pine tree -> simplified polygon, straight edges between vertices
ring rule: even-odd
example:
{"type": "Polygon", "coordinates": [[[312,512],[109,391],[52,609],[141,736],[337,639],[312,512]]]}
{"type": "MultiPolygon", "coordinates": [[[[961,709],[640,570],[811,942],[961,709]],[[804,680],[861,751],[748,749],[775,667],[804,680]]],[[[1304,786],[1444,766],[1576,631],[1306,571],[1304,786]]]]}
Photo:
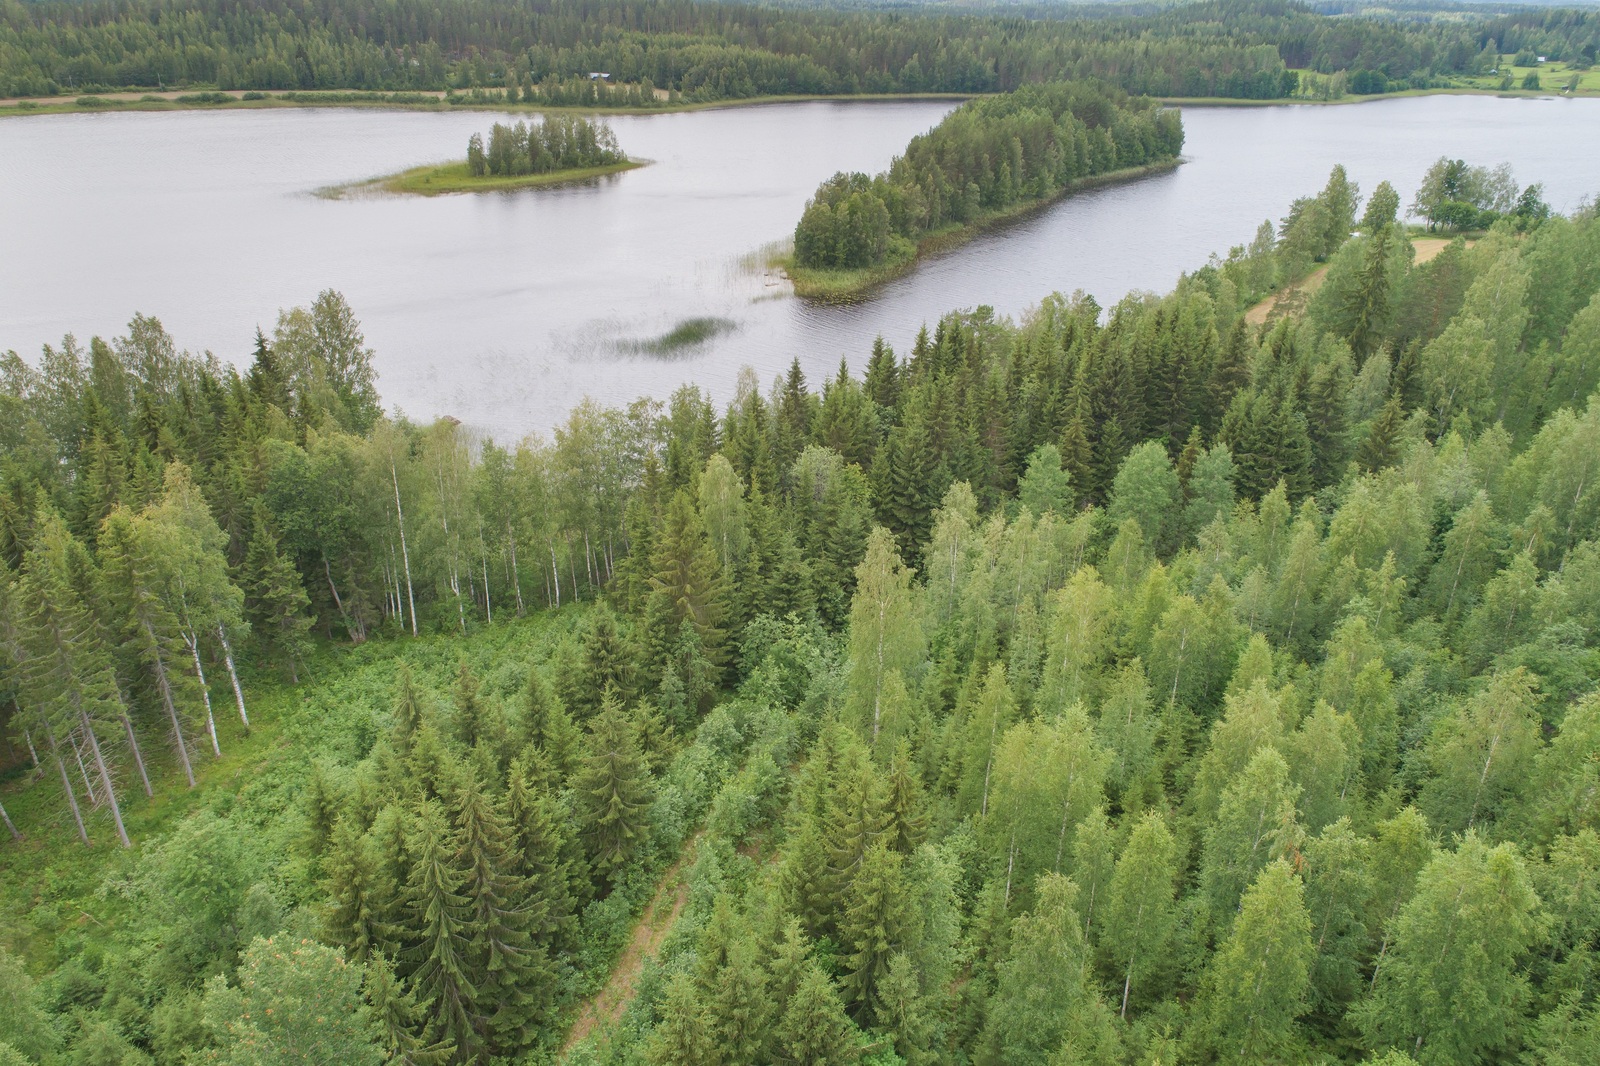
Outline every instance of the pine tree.
{"type": "Polygon", "coordinates": [[[585,757],[574,779],[578,821],[595,875],[611,880],[623,871],[648,837],[648,807],[654,791],[643,756],[639,750],[634,726],[613,698],[608,696],[589,725],[585,757]]]}

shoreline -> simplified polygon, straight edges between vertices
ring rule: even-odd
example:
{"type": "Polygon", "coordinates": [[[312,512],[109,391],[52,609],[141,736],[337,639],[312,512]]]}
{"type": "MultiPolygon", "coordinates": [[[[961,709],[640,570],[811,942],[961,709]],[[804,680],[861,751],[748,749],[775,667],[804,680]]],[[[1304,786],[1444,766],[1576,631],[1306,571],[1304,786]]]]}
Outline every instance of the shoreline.
{"type": "Polygon", "coordinates": [[[392,174],[328,187],[317,191],[318,195],[328,199],[341,199],[348,195],[366,192],[382,192],[400,195],[432,196],[503,191],[570,184],[641,168],[649,164],[651,160],[629,159],[619,163],[533,174],[475,177],[469,174],[465,161],[418,166],[392,174]]]}
{"type": "Polygon", "coordinates": [[[1126,182],[1176,169],[1184,161],[1180,157],[1138,167],[1124,168],[1078,179],[1044,198],[1024,202],[1003,210],[990,212],[963,224],[942,228],[919,239],[910,253],[869,267],[849,269],[809,269],[793,267],[792,252],[769,260],[769,264],[780,267],[791,282],[796,296],[825,304],[856,302],[865,298],[877,288],[909,273],[924,259],[951,251],[971,241],[983,233],[1021,220],[1046,209],[1069,196],[1094,188],[1126,182]]]}
{"type": "MultiPolygon", "coordinates": [[[[566,112],[601,115],[651,115],[817,101],[840,102],[877,102],[964,101],[991,93],[793,94],[669,104],[653,107],[604,107],[495,101],[483,102],[450,102],[445,91],[434,90],[363,93],[358,90],[296,91],[287,99],[282,92],[197,90],[146,92],[135,90],[69,96],[0,99],[0,118],[36,115],[277,109],[282,108],[338,108],[446,112],[460,111],[517,113],[566,112]]],[[[1354,105],[1382,100],[1439,95],[1488,96],[1510,99],[1600,99],[1600,91],[1581,87],[1575,94],[1553,89],[1506,90],[1463,86],[1347,96],[1329,101],[1294,97],[1258,100],[1217,97],[1152,97],[1172,107],[1245,107],[1354,105]]]]}

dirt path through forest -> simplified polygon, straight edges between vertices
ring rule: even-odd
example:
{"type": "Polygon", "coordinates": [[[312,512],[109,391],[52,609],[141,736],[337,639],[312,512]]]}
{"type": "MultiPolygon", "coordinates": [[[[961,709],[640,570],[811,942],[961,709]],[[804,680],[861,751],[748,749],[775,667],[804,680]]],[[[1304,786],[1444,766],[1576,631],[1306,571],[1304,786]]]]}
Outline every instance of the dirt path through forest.
{"type": "MultiPolygon", "coordinates": [[[[1252,326],[1260,326],[1266,323],[1280,303],[1298,303],[1303,310],[1304,302],[1320,288],[1326,278],[1327,266],[1318,268],[1301,281],[1269,296],[1252,307],[1245,313],[1245,321],[1252,326]]],[[[1421,265],[1434,258],[1452,242],[1448,239],[1437,237],[1423,237],[1412,240],[1415,251],[1414,265],[1421,265]]]]}
{"type": "Polygon", "coordinates": [[[634,997],[636,984],[646,959],[656,955],[682,912],[687,901],[688,885],[684,870],[693,860],[701,834],[696,834],[684,849],[677,861],[662,875],[656,892],[645,908],[606,983],[601,990],[582,1004],[562,1049],[563,1055],[598,1028],[612,1025],[620,1018],[634,997]]]}

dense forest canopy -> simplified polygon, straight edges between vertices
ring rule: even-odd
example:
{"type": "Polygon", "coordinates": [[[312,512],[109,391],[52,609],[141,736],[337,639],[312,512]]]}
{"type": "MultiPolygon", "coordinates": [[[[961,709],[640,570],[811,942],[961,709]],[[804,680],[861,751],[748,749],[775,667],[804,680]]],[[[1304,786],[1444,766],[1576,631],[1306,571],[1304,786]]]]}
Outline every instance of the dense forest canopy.
{"type": "Polygon", "coordinates": [[[856,268],[874,265],[888,256],[892,239],[912,241],[932,231],[1049,198],[1085,178],[1177,159],[1184,140],[1180,115],[1147,99],[1130,99],[1097,83],[1046,83],[968,102],[944,118],[934,129],[915,138],[884,174],[839,174],[823,183],[807,206],[794,232],[795,262],[799,267],[856,268]]]}
{"type": "Polygon", "coordinates": [[[1493,41],[1502,53],[1532,47],[1561,60],[1593,62],[1600,20],[1593,11],[1531,9],[1494,18],[1407,22],[1381,17],[1326,17],[1304,4],[1274,0],[1213,0],[1150,11],[1111,7],[959,13],[946,10],[819,10],[680,0],[460,0],[446,5],[424,0],[58,0],[0,0],[0,95],[197,86],[262,90],[364,89],[403,90],[573,84],[571,79],[602,71],[631,86],[645,82],[695,101],[786,93],[993,92],[1060,78],[1102,78],[1135,95],[1274,99],[1294,91],[1297,71],[1375,73],[1398,86],[1425,87],[1447,77],[1494,67],[1493,41]]]}
{"type": "Polygon", "coordinates": [[[0,874],[0,1063],[292,1063],[316,1053],[354,1063],[549,1062],[649,898],[664,938],[609,1021],[568,1051],[569,1063],[715,1063],[1594,1062],[1600,1049],[1600,304],[1600,216],[1515,215],[1420,261],[1387,182],[1365,195],[1336,167],[1324,189],[1161,296],[1053,296],[1018,323],[981,310],[944,317],[903,355],[877,344],[862,374],[744,380],[725,411],[694,387],[618,410],[583,405],[552,436],[499,446],[450,418],[425,426],[383,416],[359,323],[338,293],[283,314],[243,369],[180,351],[158,322],[0,362],[0,701],[12,763],[1,798],[16,833],[0,874]],[[1327,280],[1303,305],[1257,327],[1252,304],[1321,264],[1327,280]]]}

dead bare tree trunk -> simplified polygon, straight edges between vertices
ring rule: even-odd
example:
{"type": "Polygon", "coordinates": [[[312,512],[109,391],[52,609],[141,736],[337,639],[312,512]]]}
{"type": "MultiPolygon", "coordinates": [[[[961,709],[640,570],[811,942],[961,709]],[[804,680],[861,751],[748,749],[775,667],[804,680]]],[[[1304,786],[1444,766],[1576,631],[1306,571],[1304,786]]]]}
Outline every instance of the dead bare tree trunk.
{"type": "Polygon", "coordinates": [[[124,848],[131,847],[131,842],[127,834],[122,818],[119,805],[109,773],[89,716],[86,710],[80,705],[78,709],[83,731],[86,735],[95,765],[105,791],[119,838],[124,848]]]}
{"type": "Polygon", "coordinates": [[[153,791],[146,770],[142,755],[131,721],[124,710],[118,713],[120,720],[125,730],[132,755],[133,755],[143,788],[148,798],[153,797],[153,791]]]}
{"type": "Polygon", "coordinates": [[[18,830],[3,807],[3,803],[0,803],[0,820],[3,820],[7,828],[15,841],[19,842],[23,839],[22,835],[18,830]]]}
{"type": "Polygon", "coordinates": [[[46,724],[47,740],[62,780],[63,786],[75,824],[82,842],[86,846],[92,846],[86,832],[80,808],[52,728],[46,724]]]}
{"type": "MultiPolygon", "coordinates": [[[[158,689],[168,712],[174,739],[189,789],[195,788],[195,779],[169,679],[158,649],[153,658],[158,689]]],[[[146,632],[153,645],[159,649],[159,643],[152,628],[147,621],[145,625],[146,632]]]]}

